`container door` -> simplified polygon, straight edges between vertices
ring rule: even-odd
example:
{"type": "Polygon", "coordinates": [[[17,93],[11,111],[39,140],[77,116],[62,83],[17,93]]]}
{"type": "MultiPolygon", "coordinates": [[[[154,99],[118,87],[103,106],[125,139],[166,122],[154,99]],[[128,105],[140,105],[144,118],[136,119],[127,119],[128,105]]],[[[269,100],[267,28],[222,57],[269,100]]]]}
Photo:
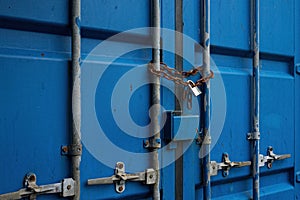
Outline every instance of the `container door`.
{"type": "MultiPolygon", "coordinates": [[[[72,194],[74,183],[70,182],[69,159],[61,154],[61,146],[69,143],[70,124],[70,89],[69,53],[69,37],[61,34],[61,25],[66,26],[67,19],[63,15],[68,9],[68,3],[59,1],[44,2],[30,1],[9,1],[3,0],[1,4],[0,15],[0,83],[0,138],[1,142],[0,153],[1,160],[0,169],[1,181],[0,194],[15,192],[25,187],[24,180],[27,184],[48,185],[51,189],[56,184],[60,185],[65,179],[72,194]]],[[[59,190],[58,193],[33,196],[30,198],[47,199],[61,199],[59,190]]],[[[24,191],[11,196],[1,197],[1,199],[20,199],[24,191]]]]}
{"type": "MultiPolygon", "coordinates": [[[[226,166],[226,161],[236,167],[224,167],[220,170],[215,170],[213,164],[210,169],[216,173],[211,175],[212,187],[212,199],[250,199],[252,195],[252,185],[251,168],[248,163],[251,159],[250,142],[247,138],[247,133],[251,132],[251,88],[252,58],[249,54],[251,33],[250,20],[250,1],[211,1],[211,59],[216,68],[215,74],[221,76],[226,95],[222,97],[222,89],[218,84],[218,78],[211,80],[212,106],[212,119],[211,130],[212,138],[211,161],[226,166]],[[215,108],[225,101],[226,105],[225,109],[215,108]],[[223,122],[222,113],[226,114],[223,122]]],[[[298,185],[295,173],[298,167],[295,163],[299,156],[295,148],[297,144],[297,98],[298,76],[295,72],[295,60],[297,53],[293,50],[298,46],[295,42],[296,20],[295,13],[299,13],[294,1],[260,1],[260,8],[261,68],[261,95],[260,99],[261,111],[261,128],[260,151],[262,160],[260,168],[261,172],[260,189],[261,199],[278,199],[283,198],[296,199],[298,195],[298,185]],[[266,161],[271,154],[282,155],[282,160],[271,159],[266,161]]],[[[203,199],[202,167],[198,152],[201,147],[194,142],[183,156],[183,171],[181,191],[182,199],[203,199]]],[[[184,33],[196,38],[195,19],[193,12],[187,13],[185,10],[184,15],[184,33]]],[[[194,4],[184,1],[184,8],[195,11],[194,4]]]]}
{"type": "MultiPolygon", "coordinates": [[[[129,34],[129,41],[124,40],[124,34],[112,41],[107,41],[104,47],[99,44],[117,33],[134,28],[150,26],[150,2],[137,0],[131,1],[113,1],[83,0],[82,5],[81,39],[82,45],[82,128],[81,189],[81,199],[93,199],[132,198],[139,199],[151,197],[151,186],[156,179],[152,169],[150,151],[143,146],[150,135],[149,122],[150,90],[147,65],[152,59],[151,50],[145,47],[145,41],[149,48],[149,33],[143,32],[135,35],[129,34]],[[91,179],[108,178],[115,175],[120,179],[108,184],[93,185],[91,179]],[[129,181],[121,180],[120,176],[129,181]]],[[[70,65],[71,58],[70,54],[71,46],[69,19],[69,2],[57,0],[51,1],[29,1],[25,2],[3,0],[1,4],[0,15],[0,47],[1,113],[0,120],[1,158],[1,171],[2,183],[0,189],[0,194],[14,192],[27,186],[23,184],[23,179],[28,172],[34,173],[29,180],[35,179],[37,185],[59,184],[67,178],[71,178],[71,155],[70,148],[72,109],[71,105],[72,89],[72,75],[70,65]]],[[[48,194],[44,191],[35,196],[39,199],[61,199],[60,194],[48,194]]],[[[76,184],[72,183],[71,189],[67,183],[66,189],[71,191],[76,184]]]]}
{"type": "MultiPolygon", "coordinates": [[[[141,27],[151,27],[151,1],[132,0],[128,1],[82,0],[82,124],[81,199],[151,199],[156,175],[153,171],[151,143],[151,120],[149,116],[151,83],[148,67],[152,59],[150,31],[141,27]]],[[[15,192],[26,186],[23,180],[28,184],[46,185],[52,187],[57,184],[64,190],[49,195],[47,190],[30,197],[40,199],[63,199],[71,197],[76,184],[71,179],[71,158],[64,147],[70,145],[72,112],[71,101],[72,94],[71,51],[69,16],[69,2],[60,0],[44,1],[20,1],[2,0],[0,8],[0,138],[2,142],[0,154],[1,159],[0,172],[2,179],[0,194],[15,192]]],[[[212,199],[250,199],[252,195],[251,161],[250,142],[246,136],[251,130],[251,86],[252,60],[250,52],[250,2],[235,0],[211,0],[211,60],[215,77],[211,82],[212,109],[211,140],[212,199]],[[243,162],[243,166],[227,166],[233,162],[243,162]],[[212,166],[222,166],[219,171],[212,166]]],[[[260,189],[261,199],[298,199],[300,176],[298,146],[299,132],[300,46],[299,36],[300,4],[298,0],[279,0],[275,1],[260,1],[261,75],[261,128],[260,151],[262,155],[260,189]],[[279,160],[270,158],[290,153],[290,158],[279,160]]],[[[161,77],[162,129],[160,156],[160,190],[162,199],[203,199],[202,161],[201,130],[196,124],[202,120],[201,112],[202,96],[196,97],[171,81],[161,77]],[[180,106],[177,101],[175,94],[185,98],[180,106]]],[[[201,38],[201,0],[162,0],[161,5],[162,27],[172,30],[162,31],[162,61],[172,68],[187,71],[202,64],[202,51],[199,45],[201,38]],[[173,30],[178,30],[181,23],[183,33],[181,54],[175,51],[175,43],[180,46],[173,30]],[[179,4],[181,9],[175,9],[179,4]]],[[[195,82],[200,76],[195,76],[190,79],[195,82]]]]}

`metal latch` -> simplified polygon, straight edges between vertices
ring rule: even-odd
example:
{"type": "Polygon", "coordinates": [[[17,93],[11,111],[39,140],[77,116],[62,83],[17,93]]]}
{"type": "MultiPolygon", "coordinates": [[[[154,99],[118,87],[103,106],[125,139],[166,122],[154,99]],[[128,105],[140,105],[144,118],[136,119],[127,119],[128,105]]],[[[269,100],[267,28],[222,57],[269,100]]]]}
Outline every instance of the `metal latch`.
{"type": "Polygon", "coordinates": [[[28,197],[30,198],[28,199],[36,199],[37,194],[38,195],[49,194],[57,193],[61,194],[61,196],[65,197],[74,196],[75,185],[75,181],[71,178],[67,178],[62,180],[60,183],[57,183],[46,185],[37,186],[36,181],[37,180],[36,175],[33,173],[28,173],[24,178],[24,188],[18,191],[0,195],[0,199],[3,200],[15,200],[22,199],[28,197]]]}
{"type": "Polygon", "coordinates": [[[251,165],[251,161],[239,162],[234,162],[230,161],[228,153],[223,153],[222,159],[222,163],[218,163],[215,161],[211,161],[210,166],[211,176],[214,176],[218,174],[218,170],[222,170],[222,174],[224,178],[225,177],[229,175],[229,170],[236,167],[237,168],[246,166],[250,166],[251,165]]]}
{"type": "Polygon", "coordinates": [[[148,185],[153,184],[155,184],[157,179],[157,175],[155,170],[151,168],[150,169],[146,169],[144,172],[140,172],[132,174],[126,174],[125,171],[125,164],[122,162],[116,162],[115,174],[110,177],[99,178],[95,179],[89,179],[87,183],[89,185],[90,185],[113,184],[114,182],[116,192],[120,193],[124,192],[125,188],[125,182],[128,181],[134,181],[143,182],[143,183],[148,185]]]}
{"type": "Polygon", "coordinates": [[[286,159],[291,157],[291,154],[288,154],[278,155],[273,152],[273,147],[271,146],[269,146],[267,152],[267,156],[262,156],[264,155],[260,154],[260,159],[259,166],[261,167],[265,166],[266,163],[269,169],[272,168],[272,165],[275,160],[281,160],[286,159]]]}

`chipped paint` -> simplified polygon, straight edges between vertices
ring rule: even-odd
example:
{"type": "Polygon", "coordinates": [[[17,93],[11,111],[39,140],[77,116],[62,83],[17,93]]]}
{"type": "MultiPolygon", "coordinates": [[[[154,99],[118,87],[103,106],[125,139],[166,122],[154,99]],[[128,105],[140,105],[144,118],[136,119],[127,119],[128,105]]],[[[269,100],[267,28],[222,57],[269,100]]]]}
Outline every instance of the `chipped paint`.
{"type": "Polygon", "coordinates": [[[78,28],[80,29],[81,25],[81,20],[79,16],[78,15],[75,19],[75,22],[78,28]]]}
{"type": "Polygon", "coordinates": [[[205,42],[205,46],[208,47],[210,43],[210,39],[208,37],[205,42]]]}

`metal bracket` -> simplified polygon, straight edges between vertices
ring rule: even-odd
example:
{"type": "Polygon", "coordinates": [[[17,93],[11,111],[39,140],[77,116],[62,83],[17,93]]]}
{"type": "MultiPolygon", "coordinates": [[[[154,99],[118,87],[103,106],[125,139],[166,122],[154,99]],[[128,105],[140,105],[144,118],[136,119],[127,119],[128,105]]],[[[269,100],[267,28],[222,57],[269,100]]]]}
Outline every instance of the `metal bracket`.
{"type": "Polygon", "coordinates": [[[99,178],[93,179],[89,179],[87,183],[89,185],[94,185],[111,184],[115,183],[115,188],[116,192],[120,193],[124,192],[125,188],[125,183],[126,181],[130,181],[141,182],[148,185],[153,184],[155,184],[157,179],[157,174],[155,170],[151,168],[147,169],[143,172],[140,172],[132,174],[126,174],[125,171],[125,164],[122,162],[116,162],[115,174],[110,177],[99,178]]]}
{"type": "Polygon", "coordinates": [[[251,165],[251,161],[239,162],[234,162],[230,161],[228,153],[223,153],[222,159],[222,163],[218,163],[215,161],[211,161],[210,166],[210,170],[211,174],[209,175],[214,176],[218,174],[218,170],[222,170],[222,174],[224,178],[225,177],[229,175],[229,170],[232,168],[237,168],[246,166],[250,166],[251,165]]]}
{"type": "Polygon", "coordinates": [[[164,126],[164,130],[161,138],[165,140],[167,143],[171,141],[176,142],[194,140],[197,134],[199,125],[199,116],[197,115],[182,115],[182,111],[167,111],[164,113],[166,117],[166,122],[164,126]]]}
{"type": "Polygon", "coordinates": [[[13,200],[22,199],[28,197],[30,198],[28,199],[36,199],[36,195],[51,194],[57,193],[61,194],[61,196],[65,197],[74,196],[75,186],[75,182],[72,178],[68,178],[64,179],[59,183],[57,183],[46,185],[37,186],[36,181],[37,180],[36,175],[33,173],[28,173],[24,178],[24,188],[18,191],[0,195],[0,199],[7,200],[13,200]]]}
{"type": "Polygon", "coordinates": [[[264,155],[260,154],[259,166],[261,167],[265,166],[266,163],[269,169],[272,168],[273,162],[276,160],[281,160],[286,159],[291,157],[291,154],[288,154],[278,155],[273,152],[273,147],[271,146],[269,146],[267,152],[267,156],[262,156],[264,155]]]}
{"type": "Polygon", "coordinates": [[[82,145],[80,144],[78,145],[67,145],[61,146],[61,155],[68,156],[80,156],[82,153],[82,145]]]}
{"type": "Polygon", "coordinates": [[[248,133],[247,135],[247,139],[250,140],[260,140],[260,132],[254,132],[252,133],[248,133]]]}
{"type": "Polygon", "coordinates": [[[158,138],[151,137],[151,138],[144,140],[143,143],[144,148],[151,149],[157,149],[161,148],[161,140],[162,139],[158,138]]]}
{"type": "Polygon", "coordinates": [[[211,143],[211,136],[207,136],[203,138],[203,136],[199,133],[198,132],[198,137],[196,139],[196,143],[199,145],[203,145],[201,144],[206,145],[210,145],[211,143]]]}
{"type": "Polygon", "coordinates": [[[210,145],[211,143],[211,136],[205,136],[203,140],[202,139],[202,144],[206,145],[210,145]]]}

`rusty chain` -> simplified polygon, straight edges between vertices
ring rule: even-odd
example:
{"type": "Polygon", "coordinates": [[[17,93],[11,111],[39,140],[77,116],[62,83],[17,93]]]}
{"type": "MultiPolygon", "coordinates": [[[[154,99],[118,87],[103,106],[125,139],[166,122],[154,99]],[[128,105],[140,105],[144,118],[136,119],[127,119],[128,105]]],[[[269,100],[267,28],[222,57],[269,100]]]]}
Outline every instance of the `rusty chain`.
{"type": "MultiPolygon", "coordinates": [[[[187,86],[192,83],[183,80],[183,78],[185,78],[196,75],[198,72],[202,72],[204,70],[199,66],[197,67],[188,71],[179,71],[173,68],[171,68],[166,64],[162,62],[160,64],[160,69],[159,71],[154,69],[154,63],[150,62],[149,65],[149,69],[151,73],[157,76],[165,78],[172,81],[176,84],[180,85],[187,86]]],[[[214,77],[214,74],[212,70],[210,70],[210,72],[209,76],[203,77],[198,80],[194,83],[193,87],[197,86],[201,86],[202,84],[206,82],[210,79],[214,77]]]]}

